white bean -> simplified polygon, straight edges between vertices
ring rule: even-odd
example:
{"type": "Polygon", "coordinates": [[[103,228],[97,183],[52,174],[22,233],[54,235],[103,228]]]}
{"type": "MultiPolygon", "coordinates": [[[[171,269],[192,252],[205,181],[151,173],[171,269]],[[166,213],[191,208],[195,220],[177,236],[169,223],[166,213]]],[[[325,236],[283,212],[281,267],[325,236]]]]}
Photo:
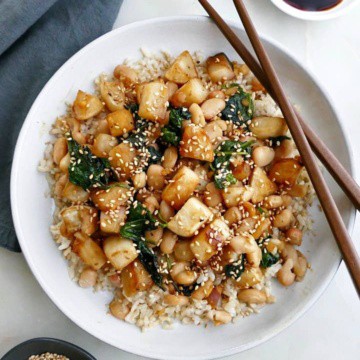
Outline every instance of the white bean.
{"type": "Polygon", "coordinates": [[[160,204],[160,214],[162,218],[166,221],[168,221],[175,215],[175,211],[166,201],[162,200],[160,204]]]}
{"type": "Polygon", "coordinates": [[[135,189],[140,189],[145,187],[146,185],[146,173],[144,172],[143,172],[135,174],[132,178],[133,184],[135,189]]]}
{"type": "Polygon", "coordinates": [[[165,177],[163,174],[164,169],[161,165],[155,164],[151,164],[147,171],[147,185],[155,190],[160,190],[164,188],[165,184],[165,177]]]}
{"type": "Polygon", "coordinates": [[[171,254],[174,250],[174,248],[178,239],[178,236],[174,233],[169,230],[166,229],[163,234],[162,240],[160,244],[160,249],[162,253],[167,254],[171,254]]]}
{"type": "Polygon", "coordinates": [[[255,289],[244,289],[246,290],[241,290],[238,294],[238,300],[245,303],[250,304],[262,304],[266,302],[267,298],[265,293],[259,290],[255,289]]]}
{"type": "Polygon", "coordinates": [[[178,295],[166,294],[164,297],[164,303],[171,306],[183,306],[188,304],[189,302],[189,301],[188,297],[182,295],[178,295]]]}
{"type": "Polygon", "coordinates": [[[295,274],[291,271],[294,267],[294,263],[292,259],[290,258],[285,261],[285,262],[280,270],[278,271],[277,276],[278,281],[284,286],[288,286],[292,285],[295,280],[295,274]]]}
{"type": "Polygon", "coordinates": [[[68,150],[67,142],[66,138],[62,137],[57,139],[54,145],[53,154],[53,159],[56,165],[57,163],[57,166],[64,157],[67,154],[68,150]]]}
{"type": "Polygon", "coordinates": [[[169,146],[164,152],[163,160],[162,162],[162,166],[166,169],[172,169],[174,168],[178,158],[178,155],[177,148],[173,146],[169,146]]]}
{"type": "Polygon", "coordinates": [[[290,224],[292,219],[292,213],[290,209],[283,209],[279,214],[275,215],[273,222],[273,226],[279,228],[279,229],[283,229],[287,228],[290,224]]]}
{"type": "Polygon", "coordinates": [[[257,166],[262,167],[269,165],[273,160],[275,156],[275,153],[273,149],[267,146],[258,146],[253,150],[252,154],[252,158],[254,162],[257,166]]]}
{"type": "Polygon", "coordinates": [[[212,98],[205,101],[204,102],[201,106],[202,111],[204,116],[206,120],[209,120],[213,118],[221,112],[225,108],[226,104],[225,100],[220,98],[212,98]]]}
{"type": "Polygon", "coordinates": [[[191,121],[196,125],[204,126],[206,123],[204,115],[201,108],[198,104],[194,103],[189,107],[189,111],[191,114],[191,121]]]}

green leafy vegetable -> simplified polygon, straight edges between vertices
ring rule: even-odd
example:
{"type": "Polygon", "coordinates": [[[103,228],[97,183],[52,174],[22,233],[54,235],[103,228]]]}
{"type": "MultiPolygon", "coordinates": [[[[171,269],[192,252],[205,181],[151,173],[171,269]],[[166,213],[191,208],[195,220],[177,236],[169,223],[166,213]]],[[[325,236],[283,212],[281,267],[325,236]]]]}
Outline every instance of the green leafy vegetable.
{"type": "Polygon", "coordinates": [[[182,107],[180,108],[171,108],[169,116],[169,125],[174,128],[181,128],[182,124],[182,122],[185,118],[187,120],[191,118],[191,115],[187,108],[182,107]]]}
{"type": "Polygon", "coordinates": [[[168,272],[170,273],[171,267],[172,269],[173,263],[174,261],[172,260],[168,254],[165,254],[165,256],[167,267],[168,272]]]}
{"type": "Polygon", "coordinates": [[[261,215],[265,213],[264,209],[260,207],[257,207],[257,209],[261,215]]]}
{"type": "Polygon", "coordinates": [[[158,268],[158,263],[157,258],[153,251],[148,247],[144,241],[141,241],[137,242],[137,249],[139,252],[138,258],[143,265],[147,271],[151,276],[152,279],[156,285],[163,289],[162,280],[162,275],[159,273],[158,268]]]}
{"type": "Polygon", "coordinates": [[[130,143],[137,148],[139,148],[143,147],[146,141],[146,134],[144,131],[140,131],[138,132],[134,132],[128,136],[125,140],[130,143]]]}
{"type": "Polygon", "coordinates": [[[146,131],[149,126],[149,122],[146,120],[140,117],[138,114],[139,105],[135,103],[133,103],[126,106],[126,107],[132,114],[135,121],[135,131],[134,131],[127,137],[122,139],[133,144],[136,148],[140,148],[144,146],[146,142],[146,131]]]}
{"type": "Polygon", "coordinates": [[[284,140],[290,140],[291,138],[287,136],[283,135],[276,137],[270,137],[269,140],[272,145],[272,146],[276,146],[280,145],[280,143],[284,140]]]}
{"type": "Polygon", "coordinates": [[[249,155],[253,141],[241,142],[229,140],[225,140],[218,146],[215,152],[215,158],[213,162],[210,166],[213,171],[215,171],[214,177],[214,181],[216,188],[223,189],[231,185],[236,183],[236,179],[231,172],[230,167],[230,160],[233,155],[249,155]]]}
{"type": "Polygon", "coordinates": [[[182,121],[185,119],[190,119],[191,115],[186,108],[171,108],[169,116],[169,123],[162,128],[162,135],[161,139],[163,143],[178,146],[181,139],[182,121]]]}
{"type": "Polygon", "coordinates": [[[272,266],[278,262],[280,257],[278,253],[274,255],[267,251],[268,250],[264,247],[263,246],[262,253],[262,259],[260,263],[260,266],[264,268],[267,268],[272,266]]]}
{"type": "Polygon", "coordinates": [[[174,287],[175,289],[178,293],[188,297],[191,296],[192,292],[195,290],[195,286],[193,285],[186,286],[184,285],[178,285],[177,283],[173,282],[174,287]]]}
{"type": "Polygon", "coordinates": [[[164,143],[176,146],[178,146],[181,139],[180,135],[178,135],[178,132],[170,129],[166,127],[165,126],[162,130],[162,134],[161,139],[164,143]]]}
{"type": "Polygon", "coordinates": [[[144,238],[145,231],[154,229],[159,225],[165,227],[167,224],[160,223],[142,204],[138,203],[130,208],[126,223],[120,230],[120,235],[131,240],[136,244],[139,252],[139,259],[151,276],[151,277],[155,284],[162,288],[162,276],[158,270],[158,263],[156,255],[147,245],[143,238],[144,238]]]}
{"type": "Polygon", "coordinates": [[[274,264],[278,262],[280,257],[279,254],[273,254],[269,252],[268,251],[265,245],[269,242],[267,241],[273,237],[269,235],[263,238],[257,239],[257,242],[262,252],[262,259],[260,263],[260,266],[264,268],[270,267],[274,265],[274,264]]]}
{"type": "Polygon", "coordinates": [[[236,280],[240,278],[240,277],[244,271],[244,258],[242,255],[237,261],[230,264],[227,264],[224,269],[225,270],[225,274],[227,277],[232,278],[236,280]]]}
{"type": "Polygon", "coordinates": [[[222,119],[231,121],[238,125],[246,125],[247,122],[252,119],[254,112],[254,106],[252,98],[250,93],[245,92],[239,87],[238,91],[228,99],[225,109],[222,112],[222,119]]]}
{"type": "Polygon", "coordinates": [[[263,208],[259,206],[260,207],[257,207],[258,212],[259,210],[260,215],[262,215],[264,217],[269,217],[269,212],[268,210],[263,208]]]}
{"type": "MultiPolygon", "coordinates": [[[[135,147],[140,150],[146,146],[147,138],[147,131],[150,125],[150,124],[147,120],[143,119],[138,116],[138,110],[139,106],[136,104],[131,104],[126,107],[133,113],[134,118],[136,122],[135,127],[136,125],[136,130],[133,132],[126,138],[124,140],[131,143],[135,147]]],[[[146,151],[148,155],[148,165],[157,163],[161,161],[162,154],[152,146],[146,147],[146,151]]],[[[145,153],[144,151],[141,153],[145,153]]]]}
{"type": "Polygon", "coordinates": [[[138,149],[144,146],[146,142],[147,138],[146,137],[146,131],[149,125],[149,123],[144,119],[138,118],[135,124],[136,128],[137,129],[133,132],[127,137],[124,140],[133,144],[138,149]]]}
{"type": "Polygon", "coordinates": [[[220,170],[217,171],[214,176],[214,182],[216,187],[220,189],[223,189],[231,185],[236,184],[237,180],[234,176],[229,169],[222,169],[222,171],[220,170]]]}
{"type": "Polygon", "coordinates": [[[141,204],[137,203],[136,205],[131,207],[128,215],[126,224],[121,228],[120,233],[123,237],[136,241],[140,240],[142,236],[143,237],[146,230],[152,230],[156,228],[155,223],[159,223],[150,212],[150,211],[141,204]]]}
{"type": "Polygon", "coordinates": [[[246,155],[250,153],[251,146],[254,142],[253,140],[244,142],[235,141],[229,140],[225,140],[216,148],[215,153],[215,158],[212,164],[211,163],[211,168],[214,170],[221,168],[225,164],[229,163],[231,157],[236,154],[242,155],[246,155]]]}
{"type": "Polygon", "coordinates": [[[162,153],[156,149],[152,146],[146,147],[149,154],[148,164],[155,164],[160,162],[162,157],[162,153]]]}
{"type": "Polygon", "coordinates": [[[231,88],[236,87],[239,89],[241,89],[241,88],[240,84],[236,83],[232,83],[228,84],[223,84],[221,87],[221,89],[227,89],[231,88]]]}
{"type": "Polygon", "coordinates": [[[70,155],[70,164],[68,168],[69,172],[69,179],[71,183],[81,187],[85,190],[95,186],[99,187],[107,185],[112,176],[112,172],[110,164],[107,159],[99,158],[91,153],[90,149],[86,146],[83,146],[78,143],[69,135],[67,139],[68,141],[68,147],[70,155]]]}

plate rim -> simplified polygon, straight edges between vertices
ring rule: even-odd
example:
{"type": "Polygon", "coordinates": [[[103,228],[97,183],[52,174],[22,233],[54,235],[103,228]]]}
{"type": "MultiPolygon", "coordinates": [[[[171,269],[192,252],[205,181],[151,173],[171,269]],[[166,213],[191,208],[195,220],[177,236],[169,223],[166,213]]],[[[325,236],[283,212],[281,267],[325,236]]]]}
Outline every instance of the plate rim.
{"type": "MultiPolygon", "coordinates": [[[[46,283],[43,282],[30,255],[22,244],[25,243],[25,237],[22,231],[18,211],[15,205],[17,196],[16,185],[17,174],[19,166],[21,148],[26,138],[26,134],[31,124],[32,113],[35,112],[39,99],[47,90],[56,79],[61,76],[65,69],[79,58],[85,52],[90,48],[95,46],[106,38],[115,36],[119,33],[139,27],[146,26],[156,23],[179,21],[199,21],[212,23],[211,19],[205,15],[185,15],[181,16],[173,16],[159,17],[133,22],[112,30],[95,39],[77,52],[64,63],[50,78],[37,96],[25,118],[18,137],[14,153],[11,171],[10,191],[11,199],[11,207],[15,230],[26,261],[32,273],[46,294],[62,313],[78,326],[89,334],[114,347],[130,353],[151,358],[169,360],[169,359],[180,360],[183,358],[175,354],[171,356],[157,353],[150,348],[146,353],[130,347],[127,347],[125,343],[121,344],[121,349],[115,342],[107,340],[105,335],[95,332],[87,325],[79,324],[72,314],[62,308],[61,303],[47,287],[46,283]]],[[[312,297],[295,316],[280,326],[274,328],[272,332],[261,338],[243,345],[222,350],[215,353],[203,353],[199,355],[188,357],[189,360],[200,360],[213,359],[238,353],[252,348],[273,338],[294,323],[315,304],[330,284],[337,272],[342,260],[340,256],[337,264],[334,264],[332,272],[326,277],[326,281],[319,287],[312,297]]],[[[327,104],[335,116],[338,125],[344,140],[349,159],[349,170],[352,176],[354,175],[354,158],[349,139],[344,127],[339,120],[340,118],[338,111],[331,101],[331,97],[325,88],[314,73],[295,58],[289,50],[275,40],[261,34],[261,38],[272,45],[277,48],[287,56],[308,75],[320,90],[327,104]]],[[[356,210],[352,206],[347,227],[350,234],[352,233],[355,221],[356,210]]],[[[234,21],[227,21],[230,26],[244,31],[243,27],[234,21]]]]}

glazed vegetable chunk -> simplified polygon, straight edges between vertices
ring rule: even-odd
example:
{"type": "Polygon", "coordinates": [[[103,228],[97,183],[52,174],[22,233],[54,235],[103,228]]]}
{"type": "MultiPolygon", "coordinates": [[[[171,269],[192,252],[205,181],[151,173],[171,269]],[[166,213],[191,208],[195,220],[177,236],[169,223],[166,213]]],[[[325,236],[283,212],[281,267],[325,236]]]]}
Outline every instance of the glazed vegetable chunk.
{"type": "Polygon", "coordinates": [[[230,231],[228,225],[223,221],[219,219],[216,219],[202,230],[192,239],[190,247],[192,251],[195,256],[199,261],[204,262],[208,260],[220,250],[226,240],[228,240],[230,235],[230,231]]]}
{"type": "Polygon", "coordinates": [[[294,184],[290,189],[286,189],[287,194],[294,198],[298,197],[303,198],[308,194],[309,190],[309,185],[307,184],[299,185],[301,184],[294,184]]]}
{"type": "Polygon", "coordinates": [[[149,274],[139,260],[135,260],[123,269],[120,275],[123,286],[124,294],[127,296],[131,296],[135,295],[139,291],[145,291],[153,285],[153,282],[149,274]]]}
{"type": "Polygon", "coordinates": [[[188,125],[184,129],[179,151],[181,156],[194,159],[211,162],[214,160],[214,152],[212,147],[211,142],[204,129],[199,126],[193,125],[188,125]]]}
{"type": "Polygon", "coordinates": [[[212,217],[212,213],[207,206],[204,205],[201,201],[193,197],[188,200],[173,218],[172,218],[168,224],[168,228],[176,234],[183,237],[189,237],[193,235],[198,229],[212,217]]]}
{"type": "Polygon", "coordinates": [[[123,82],[125,86],[130,86],[138,81],[138,77],[137,72],[133,69],[127,66],[123,65],[118,65],[114,70],[114,76],[122,82],[123,82]]]}
{"type": "Polygon", "coordinates": [[[293,186],[295,183],[303,167],[296,159],[282,159],[275,163],[274,163],[269,172],[269,178],[279,184],[283,184],[289,186],[293,186]]]}
{"type": "Polygon", "coordinates": [[[102,211],[100,215],[100,228],[103,233],[110,234],[118,234],[120,231],[121,225],[122,227],[125,223],[126,216],[125,211],[126,213],[126,208],[124,207],[120,207],[119,209],[107,211],[106,212],[102,211]]]}
{"type": "Polygon", "coordinates": [[[97,225],[98,219],[97,212],[93,207],[87,206],[79,205],[81,206],[71,206],[63,209],[61,213],[61,217],[65,226],[67,234],[73,234],[76,232],[80,231],[86,235],[91,236],[97,229],[97,225]]]}
{"type": "Polygon", "coordinates": [[[93,240],[88,236],[80,232],[74,233],[75,239],[71,245],[74,253],[78,255],[85,264],[89,266],[95,270],[99,269],[106,263],[107,259],[103,251],[96,241],[93,240]]]}
{"type": "Polygon", "coordinates": [[[109,155],[110,150],[115,147],[118,143],[118,141],[115,137],[108,134],[100,133],[95,137],[93,147],[92,145],[91,151],[93,154],[100,158],[107,158],[109,155]]]}
{"type": "Polygon", "coordinates": [[[103,245],[104,252],[107,257],[116,270],[123,270],[126,266],[136,259],[138,255],[134,243],[130,240],[123,238],[119,236],[111,236],[106,238],[103,245]]]}
{"type": "Polygon", "coordinates": [[[198,185],[199,183],[199,177],[194,171],[187,167],[183,165],[177,172],[173,178],[173,181],[168,184],[163,191],[162,195],[162,199],[166,201],[169,205],[177,210],[179,210],[192,194],[198,185]]]}
{"type": "Polygon", "coordinates": [[[122,178],[127,179],[131,177],[132,172],[134,168],[134,161],[136,157],[136,150],[128,143],[122,143],[112,149],[109,153],[109,160],[112,167],[117,170],[122,178]]]}
{"type": "Polygon", "coordinates": [[[198,76],[194,61],[188,51],[184,51],[178,56],[174,62],[170,67],[165,74],[165,77],[169,80],[179,84],[185,84],[189,80],[198,76]]]}
{"type": "Polygon", "coordinates": [[[179,89],[175,93],[170,100],[171,104],[176,107],[190,107],[193,103],[200,104],[207,98],[208,92],[199,78],[195,78],[190,80],[179,89]]]}
{"type": "Polygon", "coordinates": [[[247,266],[244,270],[239,279],[234,283],[236,287],[240,288],[241,289],[247,289],[252,287],[260,283],[264,277],[263,273],[259,267],[253,267],[247,266]]]}
{"type": "Polygon", "coordinates": [[[260,139],[265,139],[269,138],[278,137],[286,134],[287,130],[287,126],[284,118],[276,117],[270,117],[262,116],[260,117],[253,118],[249,127],[249,128],[254,135],[260,139]]]}
{"type": "Polygon", "coordinates": [[[226,80],[230,80],[234,78],[235,74],[233,70],[233,67],[227,56],[223,53],[220,53],[208,58],[206,62],[207,71],[212,81],[216,83],[225,81],[226,80]]]}
{"type": "Polygon", "coordinates": [[[111,185],[108,189],[104,190],[96,189],[91,192],[91,199],[97,208],[102,211],[106,211],[118,209],[122,205],[126,203],[129,197],[129,192],[127,187],[124,187],[124,183],[116,183],[111,185]]]}
{"type": "Polygon", "coordinates": [[[81,203],[86,202],[89,198],[89,193],[79,186],[75,185],[71,182],[67,182],[67,183],[63,189],[61,196],[66,200],[73,203],[81,203]]]}
{"type": "Polygon", "coordinates": [[[194,255],[192,251],[191,250],[191,244],[190,240],[186,239],[186,240],[178,240],[174,246],[174,256],[177,261],[191,261],[194,259],[194,255]]]}
{"type": "Polygon", "coordinates": [[[255,192],[253,188],[248,186],[244,186],[240,183],[236,183],[238,184],[231,185],[220,191],[224,200],[225,205],[229,208],[239,205],[241,202],[245,202],[250,201],[255,192]]]}
{"type": "Polygon", "coordinates": [[[252,197],[252,202],[257,203],[263,201],[265,197],[266,197],[275,193],[277,189],[277,187],[275,183],[270,180],[266,174],[266,172],[260,168],[258,168],[258,167],[254,169],[250,179],[250,186],[254,189],[254,193],[252,197]]]}
{"type": "Polygon", "coordinates": [[[133,119],[133,117],[130,111],[126,109],[122,109],[115,111],[107,115],[107,120],[111,135],[116,136],[121,136],[133,130],[134,130],[135,126],[133,119]]]}
{"type": "Polygon", "coordinates": [[[125,100],[125,90],[122,84],[117,82],[108,82],[104,81],[100,83],[100,92],[101,96],[105,103],[107,107],[110,111],[115,111],[120,110],[124,108],[125,100]]]}
{"type": "Polygon", "coordinates": [[[151,121],[157,122],[161,122],[165,118],[166,110],[166,104],[168,100],[167,88],[165,84],[160,82],[152,82],[144,85],[141,91],[141,99],[138,113],[140,117],[144,118],[151,121]]]}
{"type": "Polygon", "coordinates": [[[79,90],[77,96],[73,105],[73,111],[77,120],[86,120],[99,114],[103,109],[103,105],[99,98],[94,95],[89,94],[79,90]]]}

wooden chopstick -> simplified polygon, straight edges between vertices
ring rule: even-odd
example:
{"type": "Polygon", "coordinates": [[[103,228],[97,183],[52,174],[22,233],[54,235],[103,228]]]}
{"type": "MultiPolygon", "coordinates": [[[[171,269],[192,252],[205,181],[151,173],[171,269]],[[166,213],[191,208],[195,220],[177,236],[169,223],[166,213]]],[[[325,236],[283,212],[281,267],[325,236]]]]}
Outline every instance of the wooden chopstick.
{"type": "MultiPolygon", "coordinates": [[[[358,211],[360,208],[360,187],[340,162],[321,139],[302,118],[297,112],[297,117],[310,144],[313,150],[319,159],[324,165],[332,176],[348,197],[358,211]]],[[[207,0],[198,0],[227,39],[263,86],[278,104],[278,100],[267,77],[264,73],[258,62],[232,30],[225,22],[207,0]]]]}
{"type": "Polygon", "coordinates": [[[248,36],[264,71],[278,100],[280,108],[286,120],[291,133],[299,151],[310,178],[313,184],[319,200],[334,236],[341,251],[359,296],[360,296],[360,260],[353,243],[348,233],[334,200],[318,166],[317,162],[294,111],[287,98],[271,62],[263,46],[255,28],[243,3],[242,0],[233,0],[248,36]]]}

